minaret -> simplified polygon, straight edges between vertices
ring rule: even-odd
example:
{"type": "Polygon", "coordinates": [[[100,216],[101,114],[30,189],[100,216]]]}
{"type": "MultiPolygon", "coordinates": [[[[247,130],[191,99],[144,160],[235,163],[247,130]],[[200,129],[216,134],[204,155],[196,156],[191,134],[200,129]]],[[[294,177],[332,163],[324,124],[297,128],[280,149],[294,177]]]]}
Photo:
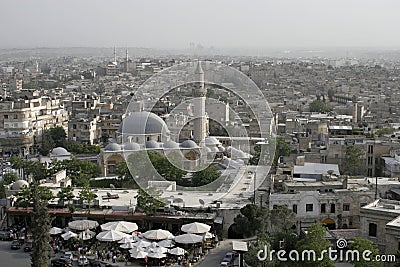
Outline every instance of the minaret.
{"type": "Polygon", "coordinates": [[[114,45],[114,58],[113,62],[116,66],[117,64],[116,51],[116,47],[114,45]]]}
{"type": "Polygon", "coordinates": [[[193,131],[194,141],[199,144],[204,141],[204,140],[207,135],[208,130],[207,129],[207,120],[206,116],[205,107],[206,93],[207,91],[205,87],[204,76],[204,72],[201,66],[200,60],[199,62],[198,60],[195,72],[196,83],[193,90],[193,97],[195,98],[194,103],[194,124],[193,131]]]}
{"type": "Polygon", "coordinates": [[[125,65],[125,71],[126,73],[129,72],[129,59],[128,52],[128,48],[126,48],[126,52],[125,65]]]}
{"type": "Polygon", "coordinates": [[[357,123],[358,121],[358,105],[357,96],[355,95],[353,95],[352,100],[353,107],[352,114],[352,119],[353,123],[357,123]]]}

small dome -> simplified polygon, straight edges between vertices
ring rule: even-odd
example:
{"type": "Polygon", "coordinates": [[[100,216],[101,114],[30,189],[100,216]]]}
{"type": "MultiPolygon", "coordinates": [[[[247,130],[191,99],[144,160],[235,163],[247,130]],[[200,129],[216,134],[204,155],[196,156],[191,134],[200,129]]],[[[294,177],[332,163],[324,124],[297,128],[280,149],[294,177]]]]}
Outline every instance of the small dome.
{"type": "Polygon", "coordinates": [[[111,143],[107,145],[104,150],[107,151],[119,151],[121,150],[121,146],[119,144],[115,143],[111,143]]]}
{"type": "Polygon", "coordinates": [[[205,140],[205,144],[208,146],[213,146],[218,145],[221,143],[214,137],[206,137],[205,140]]]}
{"type": "Polygon", "coordinates": [[[126,150],[132,150],[137,151],[135,150],[140,150],[140,145],[136,143],[132,142],[133,143],[125,143],[123,149],[126,150]]]}
{"type": "Polygon", "coordinates": [[[233,147],[230,146],[226,147],[225,151],[228,153],[230,153],[232,149],[232,148],[233,147]]]}
{"type": "Polygon", "coordinates": [[[27,181],[23,180],[18,180],[12,184],[11,189],[14,190],[20,190],[25,187],[29,187],[29,183],[27,181]]]}
{"type": "Polygon", "coordinates": [[[212,151],[209,147],[205,147],[207,153],[211,153],[212,151]]]}
{"type": "Polygon", "coordinates": [[[69,156],[72,154],[69,152],[64,148],[62,147],[58,147],[54,148],[51,152],[51,156],[69,156]]]}
{"type": "Polygon", "coordinates": [[[194,148],[198,148],[198,146],[194,141],[190,140],[184,140],[186,141],[182,142],[180,146],[183,148],[187,148],[189,149],[194,148]]]}
{"type": "Polygon", "coordinates": [[[223,146],[219,146],[221,147],[218,147],[219,152],[225,152],[225,148],[223,146]]]}
{"type": "Polygon", "coordinates": [[[214,153],[220,152],[218,151],[220,150],[216,147],[211,147],[211,151],[214,153]]]}
{"type": "Polygon", "coordinates": [[[174,141],[167,141],[163,144],[163,148],[172,149],[177,149],[179,148],[179,144],[174,141]]]}
{"type": "Polygon", "coordinates": [[[117,132],[121,134],[128,135],[133,135],[154,134],[168,134],[168,128],[166,124],[162,118],[153,113],[149,112],[142,111],[144,112],[135,112],[126,117],[121,123],[117,132]]]}
{"type": "Polygon", "coordinates": [[[145,148],[150,149],[154,149],[159,148],[159,144],[155,141],[153,140],[149,140],[151,141],[146,141],[145,144],[145,148]]]}

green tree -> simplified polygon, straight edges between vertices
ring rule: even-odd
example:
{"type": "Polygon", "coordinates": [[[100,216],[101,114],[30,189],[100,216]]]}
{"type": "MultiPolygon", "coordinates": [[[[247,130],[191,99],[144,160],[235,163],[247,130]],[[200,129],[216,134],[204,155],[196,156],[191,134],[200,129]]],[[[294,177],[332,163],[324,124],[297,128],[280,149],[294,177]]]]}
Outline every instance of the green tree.
{"type": "Polygon", "coordinates": [[[16,195],[16,206],[19,207],[34,207],[34,193],[38,193],[40,197],[42,200],[47,202],[50,200],[54,199],[54,196],[51,190],[47,187],[40,186],[36,185],[37,181],[35,181],[31,184],[32,186],[33,187],[28,187],[24,186],[16,195]],[[33,193],[33,189],[37,191],[33,193]]]}
{"type": "Polygon", "coordinates": [[[356,175],[357,171],[357,170],[361,165],[362,161],[362,157],[364,154],[363,150],[362,150],[358,147],[353,145],[351,146],[347,146],[346,149],[346,165],[345,163],[346,168],[346,172],[350,175],[356,175]]]}
{"type": "Polygon", "coordinates": [[[124,188],[139,188],[139,187],[136,182],[130,171],[126,162],[124,161],[119,163],[118,163],[115,168],[115,171],[118,176],[122,181],[122,184],[124,188]]]}
{"type": "Polygon", "coordinates": [[[3,180],[6,185],[8,185],[18,180],[18,175],[14,173],[5,173],[3,176],[3,180]]]}
{"type": "Polygon", "coordinates": [[[73,159],[60,161],[55,160],[50,163],[49,169],[52,174],[65,169],[68,177],[70,177],[74,186],[85,186],[89,184],[89,179],[94,178],[99,176],[101,172],[100,167],[93,163],[92,162],[80,160],[76,158],[71,158],[73,159]]]}
{"type": "Polygon", "coordinates": [[[233,231],[236,233],[245,237],[250,237],[256,235],[264,237],[266,230],[267,221],[270,214],[268,208],[258,206],[253,204],[249,204],[240,209],[240,214],[236,216],[234,220],[233,231]]]}
{"type": "Polygon", "coordinates": [[[302,255],[303,251],[307,250],[310,251],[310,250],[315,252],[315,257],[313,257],[313,253],[306,254],[305,258],[300,258],[301,262],[299,262],[300,266],[311,267],[334,267],[333,262],[325,252],[323,259],[320,259],[323,250],[327,250],[331,245],[330,241],[326,237],[326,228],[320,223],[316,223],[312,225],[307,229],[306,237],[298,241],[296,245],[296,249],[299,253],[299,255],[302,255]]]}
{"type": "Polygon", "coordinates": [[[65,147],[66,145],[66,138],[67,136],[65,131],[63,127],[59,126],[58,127],[50,128],[48,131],[50,136],[54,143],[54,146],[57,147],[65,147]]]}
{"type": "Polygon", "coordinates": [[[332,110],[332,108],[324,103],[322,100],[313,100],[315,101],[311,102],[309,106],[310,112],[328,112],[332,110]]]}
{"type": "Polygon", "coordinates": [[[254,146],[254,150],[255,152],[250,159],[249,162],[250,165],[258,165],[260,157],[261,151],[261,145],[258,144],[254,146]]]}
{"type": "Polygon", "coordinates": [[[42,136],[42,140],[40,150],[41,155],[45,156],[49,155],[50,151],[55,147],[55,143],[54,140],[53,140],[49,130],[45,130],[42,136]]]}
{"type": "Polygon", "coordinates": [[[212,165],[211,165],[200,171],[192,173],[192,182],[191,186],[192,186],[196,187],[205,185],[210,183],[216,180],[220,177],[220,173],[217,167],[212,165]]]}
{"type": "Polygon", "coordinates": [[[161,190],[157,190],[154,188],[150,188],[146,191],[140,188],[138,191],[138,195],[134,197],[137,199],[137,207],[143,211],[146,215],[153,215],[157,212],[156,211],[158,208],[166,206],[166,202],[165,200],[161,198],[162,192],[161,190]]]}
{"type": "MultiPolygon", "coordinates": [[[[37,186],[37,183],[33,183],[31,190],[33,202],[32,220],[33,222],[31,226],[32,232],[33,244],[32,248],[31,265],[33,267],[48,267],[49,251],[49,243],[51,239],[49,233],[52,219],[51,219],[47,209],[49,193],[37,186]]],[[[51,191],[47,188],[51,192],[51,191]]]]}
{"type": "Polygon", "coordinates": [[[70,186],[67,187],[63,187],[57,194],[57,197],[62,204],[64,206],[65,206],[65,202],[68,202],[68,205],[70,202],[74,197],[75,196],[73,192],[74,189],[70,186]]]}
{"type": "Polygon", "coordinates": [[[289,156],[290,154],[290,148],[283,137],[277,137],[275,140],[275,147],[276,145],[275,151],[275,155],[273,163],[274,167],[278,165],[279,158],[283,156],[289,156]]]}
{"type": "Polygon", "coordinates": [[[385,135],[390,135],[394,133],[394,129],[390,128],[383,128],[378,130],[374,133],[379,137],[381,137],[385,135]]]}
{"type": "Polygon", "coordinates": [[[92,201],[97,197],[95,193],[93,193],[93,192],[89,186],[87,184],[79,193],[79,198],[82,202],[83,203],[87,202],[88,212],[89,213],[90,213],[90,209],[92,201]]]}
{"type": "Polygon", "coordinates": [[[296,215],[292,210],[288,209],[286,205],[280,205],[270,211],[270,216],[271,228],[272,232],[288,232],[292,230],[292,226],[296,224],[296,215]]]}
{"type": "Polygon", "coordinates": [[[360,254],[359,260],[355,260],[351,262],[354,264],[354,267],[375,267],[382,266],[382,262],[376,262],[371,259],[374,259],[378,254],[379,256],[379,251],[376,245],[371,241],[366,239],[360,238],[355,238],[353,241],[348,247],[351,250],[355,250],[359,251],[359,256],[360,254]],[[367,261],[362,257],[362,253],[367,250],[371,251],[371,253],[368,257],[372,260],[371,261],[367,261]]]}

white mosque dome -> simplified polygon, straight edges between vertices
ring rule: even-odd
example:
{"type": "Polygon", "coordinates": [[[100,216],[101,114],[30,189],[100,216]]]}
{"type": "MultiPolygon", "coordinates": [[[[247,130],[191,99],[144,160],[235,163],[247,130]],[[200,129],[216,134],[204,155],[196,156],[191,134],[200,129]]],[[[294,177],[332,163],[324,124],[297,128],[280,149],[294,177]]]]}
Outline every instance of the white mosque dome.
{"type": "Polygon", "coordinates": [[[208,146],[213,146],[218,145],[221,143],[214,137],[206,137],[205,140],[205,144],[208,146]]]}
{"type": "Polygon", "coordinates": [[[198,146],[194,141],[190,140],[184,140],[186,141],[182,142],[180,146],[183,148],[191,149],[192,148],[198,148],[198,146]]]}
{"type": "Polygon", "coordinates": [[[16,181],[11,185],[11,189],[14,190],[20,190],[24,188],[25,187],[29,187],[29,183],[27,181],[23,180],[18,180],[16,181]]]}
{"type": "Polygon", "coordinates": [[[177,149],[179,148],[179,144],[174,141],[170,141],[172,140],[164,142],[163,147],[169,149],[177,149]]]}
{"type": "Polygon", "coordinates": [[[51,152],[51,156],[69,156],[72,154],[69,152],[64,148],[62,147],[58,147],[54,148],[51,152]]]}
{"type": "Polygon", "coordinates": [[[168,128],[164,120],[155,114],[147,111],[141,112],[135,112],[126,117],[119,126],[118,133],[122,134],[131,135],[156,134],[168,134],[169,132],[168,128]]]}
{"type": "Polygon", "coordinates": [[[119,151],[121,150],[121,146],[119,144],[115,143],[111,143],[107,145],[104,150],[107,151],[119,151]]]}
{"type": "Polygon", "coordinates": [[[225,152],[225,148],[223,146],[219,146],[221,147],[218,147],[219,152],[225,152]]]}
{"type": "Polygon", "coordinates": [[[151,141],[146,141],[145,144],[145,148],[150,149],[154,149],[159,148],[159,144],[155,141],[153,140],[149,140],[151,141]]]}
{"type": "Polygon", "coordinates": [[[130,143],[125,143],[123,149],[126,150],[131,150],[135,151],[140,150],[140,145],[136,143],[132,142],[128,142],[130,143]]]}

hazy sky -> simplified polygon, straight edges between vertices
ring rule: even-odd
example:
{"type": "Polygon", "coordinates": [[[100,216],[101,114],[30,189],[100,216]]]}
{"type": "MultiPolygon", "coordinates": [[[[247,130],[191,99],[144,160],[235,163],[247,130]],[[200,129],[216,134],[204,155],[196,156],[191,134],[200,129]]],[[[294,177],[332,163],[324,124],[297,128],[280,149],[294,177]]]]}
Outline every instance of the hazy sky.
{"type": "Polygon", "coordinates": [[[213,46],[219,48],[333,47],[385,47],[400,48],[400,0],[392,0],[245,0],[241,1],[231,0],[139,0],[0,0],[0,48],[89,46],[102,47],[118,46],[164,48],[188,48],[191,42],[208,47],[213,46]]]}

